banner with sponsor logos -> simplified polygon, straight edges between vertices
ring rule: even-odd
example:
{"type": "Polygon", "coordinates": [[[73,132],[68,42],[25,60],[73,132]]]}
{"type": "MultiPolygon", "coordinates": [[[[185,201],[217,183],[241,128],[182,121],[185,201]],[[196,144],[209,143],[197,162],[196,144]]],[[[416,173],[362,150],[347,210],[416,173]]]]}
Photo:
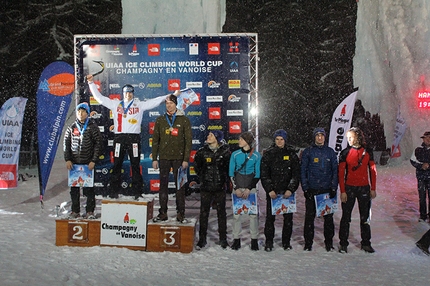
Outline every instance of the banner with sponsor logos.
{"type": "Polygon", "coordinates": [[[404,135],[406,131],[407,127],[406,121],[401,114],[400,110],[400,106],[399,106],[396,119],[396,123],[394,133],[393,144],[392,142],[391,152],[390,156],[393,158],[402,156],[401,155],[400,146],[399,147],[400,142],[404,135]]]}
{"type": "Polygon", "coordinates": [[[332,119],[329,138],[328,146],[335,150],[336,154],[339,155],[342,150],[347,147],[346,132],[350,129],[352,117],[354,110],[355,103],[358,90],[352,93],[340,103],[333,114],[332,119]]]}
{"type": "Polygon", "coordinates": [[[40,200],[43,203],[43,198],[56,153],[58,145],[71,101],[74,90],[75,80],[73,67],[67,63],[62,61],[57,61],[48,65],[43,71],[40,77],[37,93],[37,122],[39,161],[40,200]]]}
{"type": "Polygon", "coordinates": [[[0,167],[0,189],[7,189],[16,188],[18,184],[18,171],[20,147],[24,112],[27,100],[27,98],[19,97],[15,97],[9,99],[5,102],[0,110],[1,125],[0,132],[0,156],[1,160],[0,167]]]}
{"type": "MultiPolygon", "coordinates": [[[[113,160],[113,141],[114,133],[110,131],[113,124],[112,116],[107,108],[100,105],[92,98],[84,79],[87,74],[91,74],[100,69],[99,61],[104,62],[104,71],[95,77],[95,82],[102,94],[113,99],[121,99],[123,86],[130,83],[135,89],[135,96],[141,100],[149,99],[178,90],[191,89],[196,93],[198,99],[186,108],[185,113],[192,123],[193,143],[188,173],[190,183],[195,175],[193,162],[196,151],[203,145],[210,130],[220,130],[224,132],[225,138],[233,150],[237,148],[238,136],[250,127],[248,114],[250,93],[253,89],[251,83],[256,68],[251,65],[252,50],[256,44],[251,38],[257,34],[210,34],[206,35],[145,35],[139,36],[123,35],[75,36],[77,71],[80,101],[87,101],[91,103],[92,116],[101,129],[106,147],[100,163],[96,167],[95,186],[99,188],[96,192],[106,194],[113,160]]],[[[143,114],[141,130],[141,169],[145,185],[144,192],[158,192],[159,184],[158,170],[152,169],[151,147],[154,124],[157,117],[164,114],[166,106],[162,105],[143,114]]],[[[131,171],[129,160],[123,163],[123,194],[128,195],[131,171]]],[[[174,188],[173,175],[169,187],[174,188]]]]}

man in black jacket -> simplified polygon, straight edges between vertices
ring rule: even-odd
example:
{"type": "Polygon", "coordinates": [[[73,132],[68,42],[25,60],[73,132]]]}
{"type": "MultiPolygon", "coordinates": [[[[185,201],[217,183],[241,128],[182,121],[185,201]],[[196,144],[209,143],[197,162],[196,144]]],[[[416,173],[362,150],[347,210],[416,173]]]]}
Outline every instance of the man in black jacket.
{"type": "Polygon", "coordinates": [[[228,175],[230,155],[229,145],[223,140],[224,136],[222,131],[214,130],[209,133],[206,141],[206,145],[198,150],[195,156],[195,169],[201,183],[200,194],[201,198],[200,215],[199,221],[200,225],[199,234],[199,240],[195,248],[199,250],[207,245],[207,237],[208,219],[212,202],[216,205],[218,220],[218,227],[220,246],[224,249],[228,247],[226,225],[226,185],[228,181],[228,175]]]}
{"type": "MultiPolygon", "coordinates": [[[[101,153],[101,134],[98,126],[89,118],[90,108],[88,104],[84,102],[76,106],[76,120],[72,125],[68,127],[65,133],[63,145],[64,156],[66,163],[66,169],[71,170],[74,164],[88,165],[89,170],[93,170],[98,160],[101,153]]],[[[86,210],[86,218],[90,219],[94,219],[95,197],[94,187],[83,187],[83,194],[87,197],[86,210]]],[[[80,216],[80,187],[72,187],[70,192],[72,203],[72,211],[68,218],[76,218],[80,216]]]]}
{"type": "MultiPolygon", "coordinates": [[[[292,146],[287,145],[287,131],[280,129],[274,132],[274,144],[263,153],[261,164],[261,179],[263,187],[266,192],[266,219],[264,231],[266,239],[265,248],[266,251],[272,251],[275,232],[274,222],[277,216],[272,214],[271,200],[276,198],[279,194],[287,198],[291,196],[298,188],[300,180],[300,162],[295,150],[292,146]]],[[[282,245],[285,251],[292,249],[290,242],[293,224],[293,213],[283,214],[284,220],[282,232],[282,245]]]]}

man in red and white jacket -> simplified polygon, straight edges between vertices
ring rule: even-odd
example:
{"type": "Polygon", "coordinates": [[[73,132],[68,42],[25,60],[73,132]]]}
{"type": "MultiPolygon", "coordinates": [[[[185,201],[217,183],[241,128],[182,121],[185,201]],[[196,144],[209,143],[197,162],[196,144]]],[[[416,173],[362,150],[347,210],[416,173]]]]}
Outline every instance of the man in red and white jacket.
{"type": "MultiPolygon", "coordinates": [[[[114,122],[114,163],[110,180],[110,185],[109,196],[112,198],[118,198],[118,194],[121,187],[121,169],[126,152],[129,155],[132,172],[132,190],[136,200],[142,195],[143,179],[140,170],[141,138],[141,128],[142,118],[144,111],[152,109],[163,103],[170,94],[161,96],[144,101],[134,98],[134,87],[129,84],[124,85],[123,90],[123,100],[120,101],[111,99],[101,94],[94,83],[92,75],[87,75],[87,79],[90,90],[94,98],[102,105],[110,109],[112,113],[114,122]]],[[[173,94],[176,96],[181,92],[178,90],[173,94]]]]}

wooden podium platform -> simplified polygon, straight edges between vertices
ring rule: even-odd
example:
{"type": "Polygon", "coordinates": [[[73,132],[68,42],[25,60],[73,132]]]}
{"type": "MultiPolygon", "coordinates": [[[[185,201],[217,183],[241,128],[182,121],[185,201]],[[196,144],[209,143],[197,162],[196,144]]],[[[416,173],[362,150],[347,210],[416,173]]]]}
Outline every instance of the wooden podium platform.
{"type": "Polygon", "coordinates": [[[72,246],[87,247],[96,246],[100,245],[100,220],[79,220],[58,219],[56,222],[56,246],[72,246]]]}
{"type": "Polygon", "coordinates": [[[195,232],[195,228],[196,220],[192,218],[191,222],[184,224],[178,222],[174,219],[165,222],[159,223],[148,222],[148,228],[147,247],[147,251],[156,252],[160,252],[167,251],[174,252],[189,253],[193,251],[195,232]]]}

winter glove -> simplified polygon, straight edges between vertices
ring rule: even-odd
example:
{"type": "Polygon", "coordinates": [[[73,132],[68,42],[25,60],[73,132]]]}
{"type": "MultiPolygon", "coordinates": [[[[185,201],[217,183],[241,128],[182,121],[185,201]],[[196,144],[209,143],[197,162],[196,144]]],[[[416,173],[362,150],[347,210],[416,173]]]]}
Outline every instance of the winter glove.
{"type": "Polygon", "coordinates": [[[306,199],[310,200],[314,200],[314,195],[312,191],[310,190],[306,190],[308,191],[304,191],[304,195],[306,199]]]}
{"type": "Polygon", "coordinates": [[[332,189],[329,194],[330,198],[331,199],[335,198],[337,194],[337,190],[336,189],[332,189]]]}

